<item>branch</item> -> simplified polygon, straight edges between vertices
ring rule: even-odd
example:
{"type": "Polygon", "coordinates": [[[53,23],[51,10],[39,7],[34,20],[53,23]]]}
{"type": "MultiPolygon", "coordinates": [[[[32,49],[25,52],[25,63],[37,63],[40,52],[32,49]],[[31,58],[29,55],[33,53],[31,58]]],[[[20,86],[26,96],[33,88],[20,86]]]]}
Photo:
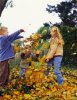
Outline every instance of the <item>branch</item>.
{"type": "Polygon", "coordinates": [[[6,4],[8,0],[0,0],[0,17],[2,13],[2,12],[5,7],[6,4]]]}

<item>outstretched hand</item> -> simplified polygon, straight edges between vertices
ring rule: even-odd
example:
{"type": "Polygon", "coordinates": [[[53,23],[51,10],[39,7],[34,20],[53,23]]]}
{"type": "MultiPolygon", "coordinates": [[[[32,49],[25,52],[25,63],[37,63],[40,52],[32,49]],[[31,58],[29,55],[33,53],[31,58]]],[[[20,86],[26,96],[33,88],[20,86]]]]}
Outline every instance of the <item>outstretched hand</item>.
{"type": "Polygon", "coordinates": [[[25,32],[25,30],[24,29],[20,29],[20,32],[25,32]]]}

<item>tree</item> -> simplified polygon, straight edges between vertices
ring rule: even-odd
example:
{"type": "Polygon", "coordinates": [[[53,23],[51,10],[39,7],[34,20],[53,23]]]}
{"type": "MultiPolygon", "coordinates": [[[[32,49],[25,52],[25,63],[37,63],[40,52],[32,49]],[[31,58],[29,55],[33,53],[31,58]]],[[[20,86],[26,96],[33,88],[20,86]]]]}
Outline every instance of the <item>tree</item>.
{"type": "Polygon", "coordinates": [[[65,43],[64,48],[64,52],[63,63],[65,64],[69,64],[71,66],[72,65],[77,66],[77,28],[76,27],[62,26],[60,27],[61,31],[61,32],[63,36],[65,43]]]}
{"type": "Polygon", "coordinates": [[[56,4],[58,5],[56,6],[47,5],[49,6],[45,9],[50,13],[54,12],[58,13],[58,15],[62,21],[63,26],[64,25],[67,25],[73,27],[77,25],[77,0],[70,0],[69,2],[65,1],[66,2],[61,2],[60,4],[56,4]]]}
{"type": "Polygon", "coordinates": [[[41,39],[46,40],[50,38],[50,33],[49,35],[50,32],[51,22],[47,23],[49,22],[47,22],[43,24],[43,26],[38,29],[37,34],[41,34],[42,38],[41,36],[41,39]]]}
{"type": "Polygon", "coordinates": [[[6,6],[7,8],[9,4],[11,8],[12,6],[13,8],[13,1],[11,0],[0,0],[0,17],[2,13],[2,12],[6,6]]]}
{"type": "Polygon", "coordinates": [[[5,7],[6,4],[8,0],[0,0],[0,17],[2,13],[2,12],[5,7]]]}

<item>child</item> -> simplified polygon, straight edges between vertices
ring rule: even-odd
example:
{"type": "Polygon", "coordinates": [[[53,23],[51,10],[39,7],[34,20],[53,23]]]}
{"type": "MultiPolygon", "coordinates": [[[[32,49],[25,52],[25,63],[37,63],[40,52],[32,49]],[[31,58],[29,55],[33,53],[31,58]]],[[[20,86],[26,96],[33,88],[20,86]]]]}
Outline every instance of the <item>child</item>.
{"type": "Polygon", "coordinates": [[[22,32],[25,32],[23,31],[25,30],[21,29],[10,35],[8,35],[8,28],[6,27],[0,27],[0,86],[3,86],[8,84],[9,78],[9,71],[10,73],[9,68],[8,60],[12,58],[14,58],[14,54],[13,49],[11,45],[12,42],[17,39],[22,38],[22,36],[18,35],[22,32]]]}
{"type": "Polygon", "coordinates": [[[58,28],[59,27],[53,26],[51,29],[50,35],[51,34],[50,48],[47,55],[46,60],[47,64],[48,62],[46,74],[48,76],[50,69],[50,65],[53,65],[54,69],[54,72],[57,77],[57,81],[59,85],[63,83],[63,79],[62,75],[60,71],[61,63],[63,55],[63,48],[64,42],[61,34],[58,28]]]}
{"type": "Polygon", "coordinates": [[[31,52],[31,46],[27,45],[26,45],[24,53],[21,53],[21,57],[20,66],[20,77],[22,77],[23,76],[25,72],[27,67],[30,66],[31,66],[32,55],[31,52]]]}

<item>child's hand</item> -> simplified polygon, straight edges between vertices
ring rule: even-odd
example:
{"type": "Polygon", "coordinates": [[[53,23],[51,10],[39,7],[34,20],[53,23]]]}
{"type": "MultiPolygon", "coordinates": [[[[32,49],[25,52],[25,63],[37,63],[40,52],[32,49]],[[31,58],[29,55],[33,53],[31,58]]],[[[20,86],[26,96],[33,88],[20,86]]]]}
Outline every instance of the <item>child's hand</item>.
{"type": "Polygon", "coordinates": [[[20,29],[20,32],[25,32],[25,30],[24,29],[20,29]]]}
{"type": "Polygon", "coordinates": [[[47,58],[46,57],[45,62],[49,62],[49,60],[51,59],[47,58]]]}

